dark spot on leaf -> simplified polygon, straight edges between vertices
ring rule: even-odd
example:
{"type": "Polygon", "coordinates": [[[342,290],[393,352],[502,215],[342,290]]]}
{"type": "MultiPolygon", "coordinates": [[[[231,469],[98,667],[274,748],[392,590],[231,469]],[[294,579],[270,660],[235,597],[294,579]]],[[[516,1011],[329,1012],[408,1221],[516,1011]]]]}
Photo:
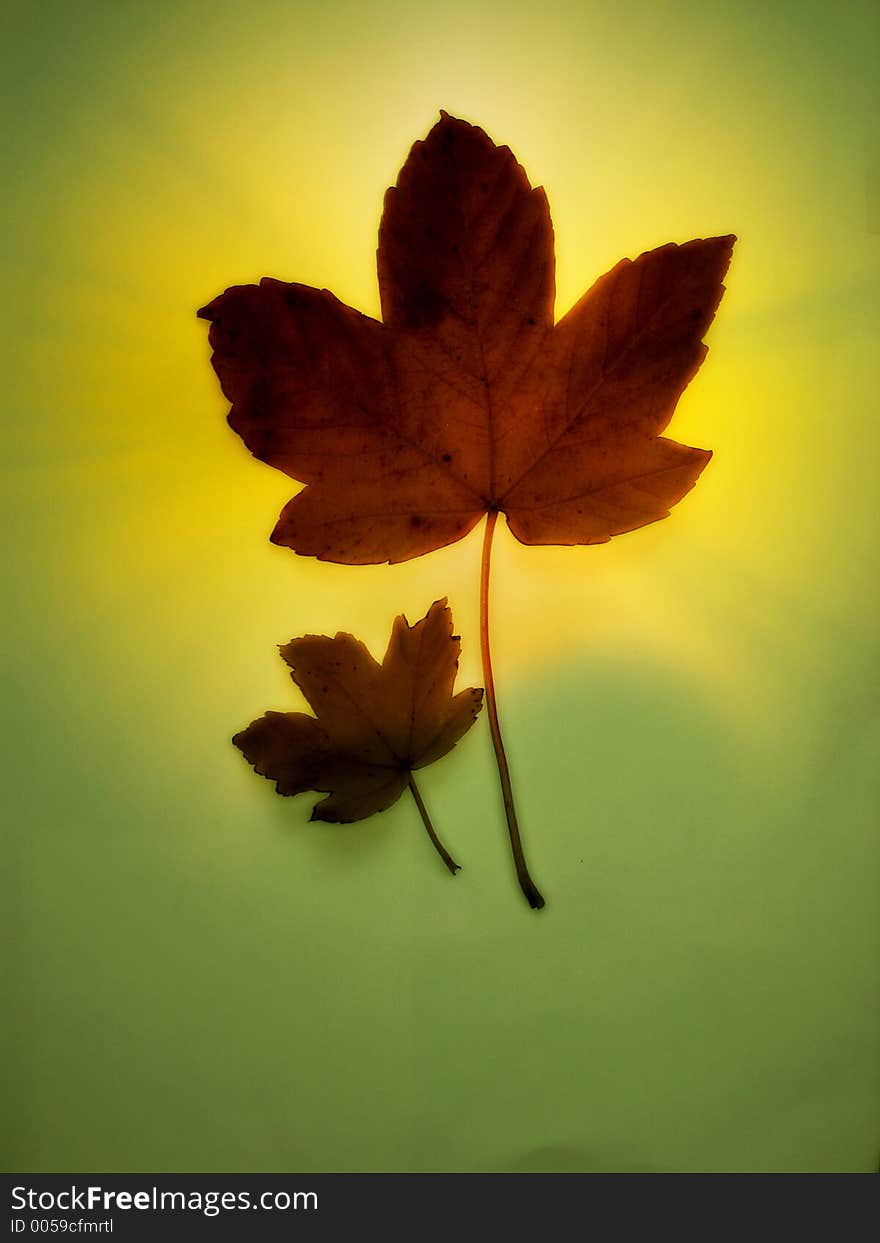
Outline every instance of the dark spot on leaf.
{"type": "Polygon", "coordinates": [[[407,291],[407,319],[409,326],[413,328],[432,327],[441,319],[445,308],[445,301],[427,281],[411,286],[407,291]]]}

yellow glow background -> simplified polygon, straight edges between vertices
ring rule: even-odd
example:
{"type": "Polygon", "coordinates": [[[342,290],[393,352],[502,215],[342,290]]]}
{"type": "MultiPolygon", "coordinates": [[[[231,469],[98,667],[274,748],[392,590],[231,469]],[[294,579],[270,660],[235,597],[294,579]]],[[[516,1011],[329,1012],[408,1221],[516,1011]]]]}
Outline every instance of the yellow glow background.
{"type": "Polygon", "coordinates": [[[9,805],[14,939],[12,1068],[17,1110],[8,1168],[787,1168],[873,1168],[878,1145],[877,684],[878,19],[870,4],[571,0],[545,3],[13,3],[5,23],[3,83],[8,111],[4,363],[9,805]],[[449,892],[404,805],[359,831],[302,830],[308,801],[280,802],[246,770],[227,738],[261,710],[298,706],[274,647],[298,633],[354,630],[380,654],[393,616],[448,595],[464,642],[463,684],[480,681],[476,633],[479,536],[402,567],[340,568],[300,559],[266,542],[291,481],[252,460],[228,427],[196,309],[226,286],[270,275],[323,287],[376,315],[375,243],[383,192],[441,107],[475,122],[510,147],[549,196],[557,240],[558,315],[618,259],[669,241],[735,231],[739,239],[705,366],[681,402],[669,434],[716,453],[697,487],[666,521],[594,549],[523,548],[499,530],[494,588],[496,672],[530,855],[552,905],[537,919],[520,906],[510,878],[484,726],[424,781],[434,812],[467,867],[449,892]],[[511,1104],[515,1077],[528,1083],[527,1113],[511,1104]]]}

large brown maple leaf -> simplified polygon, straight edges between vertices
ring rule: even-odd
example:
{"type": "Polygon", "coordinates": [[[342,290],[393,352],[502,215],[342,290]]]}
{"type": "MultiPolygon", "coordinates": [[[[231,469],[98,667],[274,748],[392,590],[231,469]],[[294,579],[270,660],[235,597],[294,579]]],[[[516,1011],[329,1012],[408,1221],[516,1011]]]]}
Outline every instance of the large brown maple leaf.
{"type": "Polygon", "coordinates": [[[327,291],[271,279],[230,288],[198,313],[212,322],[213,363],[231,407],[229,421],[255,456],[307,485],[284,509],[271,538],[299,553],[348,564],[399,562],[444,546],[464,536],[487,511],[505,511],[512,533],[525,544],[596,543],[660,518],[691,488],[711,454],[661,437],[679,397],[707,353],[701,341],[720,301],[734,238],[727,236],[662,247],[616,265],[554,326],[554,236],[545,193],[533,188],[508,147],[497,147],[481,129],[444,114],[425,140],[415,144],[394,188],[387,191],[377,250],[383,324],[351,309],[327,291]]]}

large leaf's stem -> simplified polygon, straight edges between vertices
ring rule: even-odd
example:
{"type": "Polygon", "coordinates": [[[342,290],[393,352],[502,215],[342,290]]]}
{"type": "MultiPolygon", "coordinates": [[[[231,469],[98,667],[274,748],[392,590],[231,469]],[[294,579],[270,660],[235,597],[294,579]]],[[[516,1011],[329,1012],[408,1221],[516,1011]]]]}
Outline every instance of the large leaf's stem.
{"type": "Polygon", "coordinates": [[[511,847],[518,881],[524,895],[533,909],[540,909],[545,905],[545,901],[531,877],[526,862],[515,809],[508,764],[501,735],[494,684],[489,639],[489,590],[492,541],[498,515],[498,510],[490,510],[485,529],[482,556],[480,586],[480,625],[482,664],[490,729],[497,762],[511,847]]]}
{"type": "Polygon", "coordinates": [[[409,774],[409,787],[429,837],[435,848],[446,866],[453,876],[460,868],[445,848],[436,833],[433,826],[425,804],[419,791],[412,773],[409,774]]]}

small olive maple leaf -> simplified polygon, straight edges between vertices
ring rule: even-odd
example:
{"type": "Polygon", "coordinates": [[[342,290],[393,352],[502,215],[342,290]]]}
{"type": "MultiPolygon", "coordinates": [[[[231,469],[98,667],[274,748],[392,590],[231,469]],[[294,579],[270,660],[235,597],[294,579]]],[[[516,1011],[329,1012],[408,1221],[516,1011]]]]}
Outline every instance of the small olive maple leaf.
{"type": "Polygon", "coordinates": [[[295,682],[316,714],[267,712],[232,739],[258,773],[275,781],[278,794],[292,795],[314,790],[328,794],[314,808],[311,819],[344,824],[364,819],[393,805],[409,787],[432,841],[451,872],[459,868],[438,840],[412,773],[446,755],[472,726],[481,708],[483,690],[471,688],[452,694],[459,662],[460,638],[452,633],[452,617],[444,599],[433,603],[426,616],[410,627],[404,615],[396,618],[382,664],[377,663],[364,645],[350,634],[337,633],[335,637],[310,635],[293,640],[279,648],[295,682]]]}
{"type": "Polygon", "coordinates": [[[660,519],[690,490],[712,454],[662,437],[679,397],[705,358],[704,336],[716,312],[735,239],[732,235],[670,244],[616,264],[555,324],[553,227],[544,191],[533,188],[508,147],[497,147],[481,129],[443,113],[425,141],[417,142],[385,200],[377,256],[383,323],[360,314],[326,291],[272,279],[228,289],[198,313],[210,321],[213,364],[230,405],[229,422],[255,456],[307,485],[286,505],[270,538],[303,554],[346,564],[400,562],[459,540],[487,514],[481,579],[481,639],[487,703],[517,874],[532,907],[544,903],[526,868],[498,720],[488,640],[488,588],[491,542],[500,511],[515,537],[525,544],[593,544],[660,519]]]}

